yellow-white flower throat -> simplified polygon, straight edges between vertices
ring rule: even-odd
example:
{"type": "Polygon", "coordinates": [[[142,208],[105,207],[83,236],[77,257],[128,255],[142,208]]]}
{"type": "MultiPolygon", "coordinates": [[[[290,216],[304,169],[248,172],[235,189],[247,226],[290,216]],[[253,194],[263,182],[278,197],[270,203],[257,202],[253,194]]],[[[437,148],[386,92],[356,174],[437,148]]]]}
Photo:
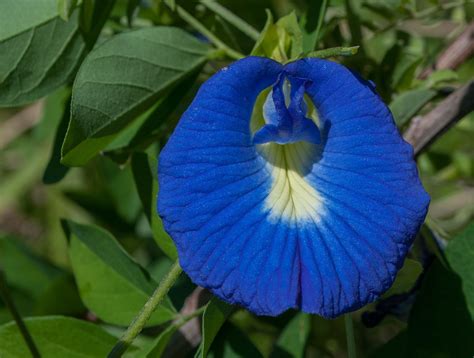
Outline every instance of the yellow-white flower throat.
{"type": "Polygon", "coordinates": [[[251,120],[250,127],[254,142],[259,153],[266,162],[265,166],[272,178],[272,184],[264,204],[269,213],[269,220],[274,221],[284,220],[296,223],[307,221],[318,222],[323,212],[323,198],[309,181],[309,175],[321,150],[320,128],[321,124],[316,109],[310,98],[304,94],[304,83],[295,83],[285,79],[272,88],[268,88],[259,95],[255,104],[251,120]]]}

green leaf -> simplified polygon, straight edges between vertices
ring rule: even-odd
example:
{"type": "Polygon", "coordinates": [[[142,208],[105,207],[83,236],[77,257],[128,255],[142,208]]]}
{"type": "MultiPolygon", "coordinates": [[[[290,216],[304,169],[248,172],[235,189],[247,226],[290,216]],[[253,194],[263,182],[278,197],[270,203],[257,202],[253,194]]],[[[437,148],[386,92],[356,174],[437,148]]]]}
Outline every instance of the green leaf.
{"type": "Polygon", "coordinates": [[[147,110],[162,96],[183,80],[200,69],[204,65],[209,47],[178,28],[154,27],[119,34],[95,49],[87,56],[80,69],[74,84],[70,124],[62,149],[62,163],[71,166],[81,166],[109,144],[119,132],[141,113],[147,110]]]}
{"type": "Polygon", "coordinates": [[[311,325],[310,316],[301,312],[300,312],[287,324],[278,339],[275,346],[275,350],[271,356],[279,357],[283,356],[288,357],[300,358],[304,357],[305,347],[310,331],[311,325]]]}
{"type": "Polygon", "coordinates": [[[61,19],[58,14],[56,0],[35,0],[33,11],[31,0],[2,0],[0,6],[0,106],[17,106],[34,101],[48,94],[68,81],[74,74],[78,65],[82,58],[85,51],[85,43],[79,32],[77,11],[73,13],[70,19],[66,22],[61,19]]]}
{"type": "Polygon", "coordinates": [[[71,275],[50,264],[34,254],[17,240],[13,238],[0,236],[0,261],[7,277],[7,281],[13,292],[18,292],[28,299],[25,305],[22,304],[20,308],[23,314],[28,315],[63,314],[82,314],[85,310],[79,298],[78,292],[71,275]]]}
{"type": "Polygon", "coordinates": [[[78,3],[78,0],[57,0],[58,7],[58,11],[60,16],[64,21],[68,21],[68,20],[75,9],[78,3]]]}
{"type": "Polygon", "coordinates": [[[425,278],[421,290],[412,309],[408,323],[406,347],[404,357],[471,357],[474,351],[474,324],[468,310],[466,299],[463,293],[461,279],[454,273],[445,268],[437,259],[430,268],[425,278]]]}
{"type": "MultiPolygon", "coordinates": [[[[74,275],[78,284],[81,297],[85,305],[100,318],[108,323],[125,326],[129,324],[149,298],[157,284],[152,280],[147,272],[140,266],[122,249],[114,238],[107,232],[97,227],[82,225],[68,221],[63,224],[69,233],[69,252],[74,275]]],[[[175,311],[168,299],[154,312],[148,323],[149,326],[158,324],[174,319],[175,311]]]]}
{"type": "Polygon", "coordinates": [[[246,357],[259,358],[264,356],[261,353],[244,333],[233,325],[228,322],[219,333],[208,355],[209,358],[237,358],[246,357]]]}
{"type": "Polygon", "coordinates": [[[410,291],[413,287],[416,281],[421,274],[423,270],[422,265],[417,261],[407,258],[404,263],[403,267],[399,271],[393,284],[389,289],[383,296],[386,297],[397,294],[406,293],[410,291]]]}
{"type": "Polygon", "coordinates": [[[437,95],[436,91],[429,89],[415,89],[404,92],[400,95],[395,98],[390,105],[390,109],[394,117],[396,123],[399,127],[405,124],[425,105],[437,95]]]}
{"type": "Polygon", "coordinates": [[[157,142],[160,137],[166,136],[167,122],[171,116],[178,117],[180,113],[186,109],[184,98],[188,96],[197,78],[197,74],[192,75],[174,88],[154,106],[149,110],[141,115],[129,126],[118,135],[115,138],[105,149],[105,154],[116,156],[120,156],[122,160],[126,161],[128,159],[130,152],[139,151],[143,151],[152,144],[157,142]]]}
{"type": "Polygon", "coordinates": [[[406,90],[410,88],[415,78],[415,73],[419,65],[423,62],[423,58],[409,54],[402,53],[397,60],[392,76],[392,80],[391,84],[394,89],[399,90],[406,90]]]}
{"type": "Polygon", "coordinates": [[[307,2],[309,3],[308,8],[303,16],[300,21],[300,25],[302,30],[303,42],[303,52],[309,52],[314,51],[317,46],[319,39],[320,33],[324,20],[329,0],[311,0],[307,2]]]}
{"type": "Polygon", "coordinates": [[[275,23],[273,21],[273,17],[270,11],[267,11],[267,21],[263,30],[252,51],[251,55],[258,56],[268,57],[284,63],[297,58],[303,53],[303,37],[295,13],[293,12],[281,18],[275,23]]]}
{"type": "Polygon", "coordinates": [[[234,307],[225,303],[214,297],[213,297],[207,306],[202,319],[202,340],[197,352],[196,353],[196,357],[205,358],[208,353],[212,343],[223,325],[234,310],[234,307]]]}
{"type": "Polygon", "coordinates": [[[154,340],[146,354],[146,358],[154,358],[161,357],[174,333],[180,328],[176,325],[171,325],[157,336],[155,340],[154,340]]]}
{"type": "MultiPolygon", "coordinates": [[[[53,357],[82,358],[86,357],[91,358],[105,358],[116,342],[116,338],[103,330],[98,326],[88,322],[72,318],[55,316],[49,317],[27,318],[25,322],[29,330],[42,357],[48,358],[53,357]]],[[[1,349],[0,353],[2,358],[22,358],[31,356],[27,347],[15,323],[11,322],[0,327],[0,345],[1,349]]],[[[131,346],[131,352],[137,349],[131,346]]]]}
{"type": "Polygon", "coordinates": [[[156,174],[158,166],[156,157],[142,153],[135,153],[132,157],[131,165],[137,190],[141,199],[145,214],[150,223],[155,241],[165,254],[169,257],[174,260],[177,258],[177,253],[176,248],[171,238],[164,230],[162,221],[157,212],[156,208],[157,206],[156,199],[158,195],[158,179],[156,174]]]}
{"type": "Polygon", "coordinates": [[[465,231],[460,234],[449,243],[445,253],[446,258],[450,267],[462,281],[461,287],[469,310],[472,318],[474,321],[474,223],[471,223],[465,231]]]}
{"type": "Polygon", "coordinates": [[[104,26],[117,0],[83,0],[82,3],[79,19],[79,24],[81,32],[86,42],[87,47],[89,51],[92,49],[104,26]]]}
{"type": "Polygon", "coordinates": [[[67,101],[58,127],[57,127],[52,150],[51,155],[43,176],[43,183],[48,184],[53,184],[58,182],[63,179],[66,175],[70,168],[61,164],[61,147],[68,128],[70,113],[70,104],[71,98],[70,95],[67,101]]]}

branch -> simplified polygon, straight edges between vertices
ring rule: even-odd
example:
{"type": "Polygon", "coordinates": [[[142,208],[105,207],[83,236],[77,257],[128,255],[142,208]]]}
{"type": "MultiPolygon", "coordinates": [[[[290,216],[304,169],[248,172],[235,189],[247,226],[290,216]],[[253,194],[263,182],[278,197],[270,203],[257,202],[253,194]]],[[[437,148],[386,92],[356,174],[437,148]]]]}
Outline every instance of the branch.
{"type": "Polygon", "coordinates": [[[411,144],[414,148],[415,157],[445,131],[455,124],[455,123],[474,110],[474,80],[469,82],[462,87],[458,89],[439,103],[435,108],[425,115],[414,117],[410,124],[404,135],[405,140],[411,144]]]}
{"type": "Polygon", "coordinates": [[[454,69],[456,68],[470,57],[474,52],[474,22],[471,22],[467,27],[439,56],[434,66],[427,68],[421,73],[420,78],[424,79],[430,75],[434,70],[449,69],[454,69]]]}
{"type": "MultiPolygon", "coordinates": [[[[185,356],[191,352],[198,346],[201,340],[201,321],[199,317],[196,317],[191,320],[181,327],[174,335],[168,345],[163,355],[166,358],[181,357],[185,356]]],[[[210,292],[198,286],[188,297],[185,302],[184,305],[180,311],[180,315],[185,316],[191,314],[207,303],[211,297],[210,292]]]]}

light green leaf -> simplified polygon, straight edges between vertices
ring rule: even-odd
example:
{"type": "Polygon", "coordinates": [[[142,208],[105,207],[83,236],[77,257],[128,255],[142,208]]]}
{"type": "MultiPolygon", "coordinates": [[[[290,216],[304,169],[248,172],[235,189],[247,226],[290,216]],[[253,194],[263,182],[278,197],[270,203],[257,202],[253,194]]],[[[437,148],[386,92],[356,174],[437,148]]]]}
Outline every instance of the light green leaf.
{"type": "Polygon", "coordinates": [[[310,316],[301,312],[300,312],[286,325],[277,342],[276,341],[275,351],[273,352],[273,356],[290,356],[294,358],[304,357],[305,348],[310,330],[310,316]]]}
{"type": "Polygon", "coordinates": [[[202,340],[197,352],[196,353],[196,357],[202,358],[207,357],[211,345],[224,323],[234,310],[234,307],[225,303],[214,297],[213,297],[207,306],[202,319],[202,340]]]}
{"type": "MultiPolygon", "coordinates": [[[[116,342],[116,338],[103,330],[98,326],[88,322],[72,318],[55,316],[43,317],[25,319],[26,324],[42,357],[49,358],[57,357],[78,358],[105,358],[116,342]]],[[[31,356],[22,336],[20,333],[16,324],[12,322],[0,327],[0,352],[2,358],[23,358],[31,356]]],[[[136,347],[131,347],[130,351],[136,351],[136,347]]]]}
{"type": "MultiPolygon", "coordinates": [[[[157,285],[145,270],[140,266],[122,249],[114,238],[104,230],[91,226],[81,225],[68,221],[63,224],[69,232],[69,252],[74,275],[78,284],[81,297],[85,305],[100,318],[108,323],[125,326],[129,324],[145,303],[157,285]]],[[[148,325],[155,325],[174,319],[175,311],[168,299],[163,304],[159,306],[150,319],[148,325]]]]}
{"type": "Polygon", "coordinates": [[[182,30],[168,27],[155,27],[137,30],[117,35],[92,51],[82,64],[74,84],[70,125],[62,149],[62,163],[71,166],[82,166],[114,139],[116,135],[141,113],[147,110],[162,96],[183,80],[200,69],[204,65],[209,47],[182,30]]]}
{"type": "Polygon", "coordinates": [[[158,195],[158,179],[156,173],[157,173],[158,163],[156,157],[142,153],[135,153],[132,157],[131,164],[135,182],[145,213],[150,223],[155,241],[165,254],[169,257],[174,260],[177,258],[177,253],[175,245],[169,235],[164,231],[163,224],[156,210],[157,204],[156,199],[158,195]]]}
{"type": "Polygon", "coordinates": [[[65,22],[59,17],[56,0],[36,0],[33,5],[32,0],[1,0],[0,6],[0,106],[16,106],[31,102],[48,94],[68,81],[73,75],[85,51],[85,43],[79,31],[77,11],[73,13],[69,21],[65,22]]]}
{"type": "Polygon", "coordinates": [[[284,63],[297,58],[303,53],[303,37],[295,13],[293,12],[281,18],[275,23],[273,21],[273,17],[270,11],[267,11],[267,21],[263,30],[252,51],[251,55],[258,56],[268,57],[284,63]]]}
{"type": "Polygon", "coordinates": [[[390,105],[390,109],[394,117],[397,126],[402,126],[406,123],[425,105],[432,99],[436,96],[437,92],[433,90],[429,89],[415,89],[404,92],[400,95],[395,98],[390,105]]]}

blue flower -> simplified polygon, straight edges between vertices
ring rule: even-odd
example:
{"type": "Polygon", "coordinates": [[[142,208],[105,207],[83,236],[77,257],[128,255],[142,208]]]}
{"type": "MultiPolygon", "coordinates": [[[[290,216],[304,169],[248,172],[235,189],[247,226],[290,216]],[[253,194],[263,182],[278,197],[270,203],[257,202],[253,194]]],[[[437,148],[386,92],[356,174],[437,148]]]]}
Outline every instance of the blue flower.
{"type": "Polygon", "coordinates": [[[388,109],[377,95],[371,85],[340,64],[320,59],[304,59],[283,65],[267,58],[249,57],[223,69],[203,84],[196,97],[181,119],[159,158],[159,191],[158,209],[166,229],[176,244],[182,268],[196,284],[207,288],[225,301],[243,306],[256,314],[273,316],[293,307],[326,317],[333,317],[358,308],[374,300],[390,287],[426,215],[429,199],[419,180],[411,146],[401,138],[388,109]]]}

